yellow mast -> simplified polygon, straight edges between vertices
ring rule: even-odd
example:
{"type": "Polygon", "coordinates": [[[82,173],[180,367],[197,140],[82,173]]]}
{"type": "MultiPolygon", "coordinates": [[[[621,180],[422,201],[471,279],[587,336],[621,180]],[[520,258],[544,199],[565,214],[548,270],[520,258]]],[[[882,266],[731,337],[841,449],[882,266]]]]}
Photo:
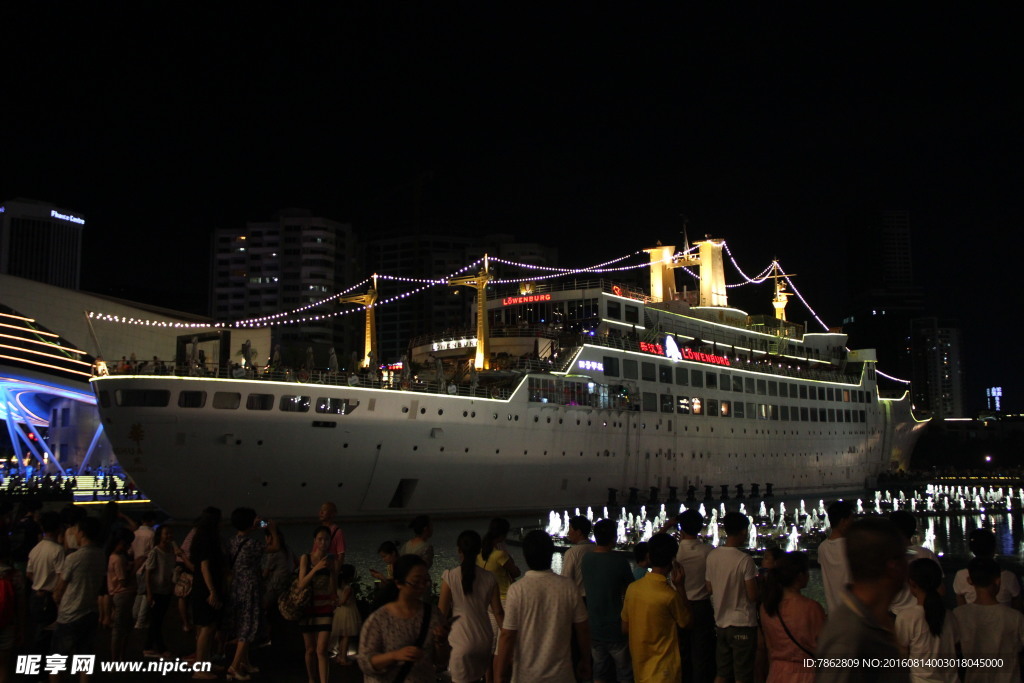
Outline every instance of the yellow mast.
{"type": "Polygon", "coordinates": [[[674,259],[675,247],[659,245],[644,250],[650,254],[651,297],[656,301],[669,301],[674,299],[676,294],[674,274],[674,268],[700,266],[700,306],[714,306],[727,307],[728,303],[722,255],[724,240],[708,238],[696,243],[699,247],[697,255],[687,254],[674,259]]]}
{"type": "Polygon", "coordinates": [[[372,274],[373,283],[366,294],[345,296],[337,300],[342,303],[356,303],[365,306],[364,354],[359,366],[364,368],[369,367],[372,359],[377,359],[377,337],[375,321],[375,303],[377,299],[377,274],[372,274]]]}
{"type": "Polygon", "coordinates": [[[477,344],[474,365],[475,369],[489,369],[489,335],[486,306],[486,288],[492,277],[489,271],[489,262],[488,257],[485,253],[483,260],[484,266],[478,274],[451,278],[448,281],[449,286],[459,286],[463,285],[476,288],[477,296],[477,323],[476,328],[477,344]]]}
{"type": "Polygon", "coordinates": [[[774,278],[774,296],[772,302],[775,312],[775,317],[781,321],[786,322],[786,318],[785,309],[788,303],[788,298],[792,295],[786,289],[786,283],[784,278],[791,276],[783,274],[777,261],[772,261],[772,273],[769,277],[774,278]]]}

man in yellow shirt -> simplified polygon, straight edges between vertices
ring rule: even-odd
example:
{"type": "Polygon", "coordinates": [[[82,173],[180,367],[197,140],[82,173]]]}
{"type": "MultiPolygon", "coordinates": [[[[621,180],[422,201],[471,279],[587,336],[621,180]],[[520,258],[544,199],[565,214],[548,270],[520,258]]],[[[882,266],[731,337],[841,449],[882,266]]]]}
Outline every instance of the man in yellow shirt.
{"type": "Polygon", "coordinates": [[[676,683],[682,678],[682,667],[679,646],[678,629],[686,627],[690,618],[690,612],[683,584],[684,578],[682,567],[674,561],[678,548],[677,542],[668,534],[658,533],[648,543],[649,573],[628,586],[621,616],[623,630],[628,636],[636,683],[660,683],[669,681],[676,683]],[[675,590],[669,584],[669,579],[680,590],[675,590]]]}

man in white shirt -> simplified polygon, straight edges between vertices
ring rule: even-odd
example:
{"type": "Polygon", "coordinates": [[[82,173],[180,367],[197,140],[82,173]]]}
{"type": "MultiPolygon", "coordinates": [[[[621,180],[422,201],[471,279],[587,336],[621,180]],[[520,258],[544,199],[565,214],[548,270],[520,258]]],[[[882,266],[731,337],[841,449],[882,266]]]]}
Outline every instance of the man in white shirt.
{"type": "Polygon", "coordinates": [[[31,582],[31,592],[29,606],[30,634],[29,641],[33,646],[33,652],[49,654],[49,642],[52,631],[45,628],[56,620],[56,605],[53,600],[53,593],[58,583],[59,573],[65,554],[63,547],[57,541],[60,530],[61,522],[59,513],[52,511],[41,514],[40,523],[43,533],[42,540],[34,546],[27,556],[26,579],[31,582]]]}
{"type": "Polygon", "coordinates": [[[588,615],[577,587],[572,581],[551,571],[551,564],[554,548],[551,538],[544,531],[534,530],[523,539],[522,551],[530,571],[509,587],[505,607],[505,616],[499,639],[495,670],[498,683],[507,683],[510,666],[512,683],[574,683],[576,676],[585,681],[591,678],[591,647],[588,615]],[[574,632],[580,647],[580,658],[574,675],[570,641],[574,632]]]}
{"type": "Polygon", "coordinates": [[[690,669],[691,675],[686,679],[695,683],[709,683],[715,677],[715,619],[706,580],[706,560],[713,547],[702,542],[698,537],[704,526],[704,518],[698,511],[690,509],[683,512],[679,517],[681,535],[676,560],[683,568],[685,574],[684,585],[691,612],[691,620],[688,626],[681,631],[681,643],[683,651],[683,666],[690,669]]]}
{"type": "Polygon", "coordinates": [[[572,545],[564,554],[561,575],[572,579],[580,591],[585,601],[586,595],[582,573],[582,559],[585,554],[594,550],[596,546],[590,539],[592,524],[588,518],[581,516],[577,516],[570,519],[567,538],[572,545]]]}
{"type": "Polygon", "coordinates": [[[722,518],[727,537],[726,544],[712,550],[706,559],[706,574],[707,590],[711,594],[717,628],[716,639],[717,681],[733,680],[737,683],[752,683],[757,641],[757,622],[756,603],[758,598],[757,569],[751,557],[740,548],[747,543],[749,522],[746,516],[738,512],[729,512],[722,518]]]}
{"type": "Polygon", "coordinates": [[[827,512],[832,531],[829,537],[818,546],[818,561],[821,568],[823,586],[827,609],[830,615],[841,603],[841,596],[850,581],[850,571],[845,550],[845,537],[848,529],[854,518],[854,506],[847,501],[839,500],[830,505],[827,512]]]}

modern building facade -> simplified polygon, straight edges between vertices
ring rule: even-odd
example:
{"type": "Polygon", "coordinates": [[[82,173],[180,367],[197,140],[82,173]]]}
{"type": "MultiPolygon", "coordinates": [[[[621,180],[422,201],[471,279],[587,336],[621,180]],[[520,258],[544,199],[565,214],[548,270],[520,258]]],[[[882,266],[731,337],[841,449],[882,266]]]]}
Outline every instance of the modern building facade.
{"type": "MultiPolygon", "coordinates": [[[[314,215],[308,210],[289,209],[280,211],[272,220],[247,223],[244,227],[220,229],[213,234],[210,312],[217,321],[230,322],[293,311],[322,300],[338,292],[338,288],[358,281],[355,269],[357,258],[356,243],[351,225],[314,215]]],[[[274,325],[273,346],[280,345],[284,363],[296,367],[305,363],[308,349],[313,348],[316,366],[327,366],[330,349],[336,347],[339,358],[343,358],[342,349],[354,345],[353,330],[361,328],[356,316],[347,315],[295,324],[274,325]]],[[[262,364],[269,359],[273,349],[257,349],[257,361],[262,364]]],[[[311,316],[339,310],[318,308],[311,316]]]]}
{"type": "Polygon", "coordinates": [[[956,323],[932,317],[914,319],[911,324],[911,342],[913,365],[912,388],[915,409],[921,414],[940,419],[964,417],[963,392],[963,372],[961,362],[961,345],[960,330],[956,323]]]}
{"type": "Polygon", "coordinates": [[[7,274],[77,291],[80,286],[82,235],[86,218],[79,212],[68,210],[46,202],[20,198],[3,202],[0,206],[0,274],[7,274]]]}

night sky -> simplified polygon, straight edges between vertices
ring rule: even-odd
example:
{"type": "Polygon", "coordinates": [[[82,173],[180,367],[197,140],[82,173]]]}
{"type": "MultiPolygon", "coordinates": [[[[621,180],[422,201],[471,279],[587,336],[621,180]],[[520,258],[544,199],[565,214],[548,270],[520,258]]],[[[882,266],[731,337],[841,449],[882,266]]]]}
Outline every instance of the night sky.
{"type": "MultiPolygon", "coordinates": [[[[1024,409],[1024,377],[1009,333],[1021,313],[1016,277],[1021,241],[1024,72],[1015,15],[977,7],[939,12],[933,4],[853,13],[854,5],[733,4],[728,11],[589,2],[551,7],[347,3],[326,11],[255,14],[248,8],[170,13],[165,6],[102,15],[93,7],[3,8],[0,200],[22,196],[50,201],[86,215],[84,288],[205,313],[210,230],[268,218],[281,207],[300,207],[355,225],[358,230],[477,229],[560,246],[563,265],[589,265],[663,241],[678,244],[684,215],[691,240],[707,234],[725,238],[751,275],[777,256],[827,322],[840,324],[846,290],[859,274],[845,270],[847,242],[858,217],[886,208],[912,211],[917,281],[927,288],[930,313],[960,320],[965,333],[968,406],[977,406],[982,386],[1003,384],[1009,409],[1024,409]]],[[[792,304],[791,318],[809,317],[792,304]]]]}

